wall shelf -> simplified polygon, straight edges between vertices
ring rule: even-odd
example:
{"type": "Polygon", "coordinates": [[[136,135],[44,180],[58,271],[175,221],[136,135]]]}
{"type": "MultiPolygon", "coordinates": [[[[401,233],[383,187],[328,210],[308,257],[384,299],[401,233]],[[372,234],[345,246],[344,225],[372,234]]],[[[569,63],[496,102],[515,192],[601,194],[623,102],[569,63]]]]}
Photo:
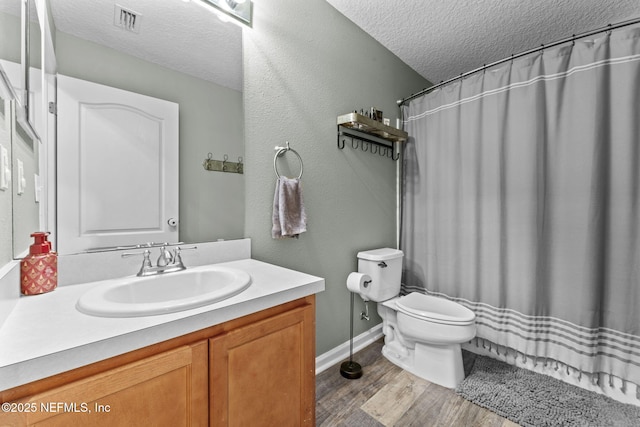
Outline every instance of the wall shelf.
{"type": "Polygon", "coordinates": [[[355,113],[350,113],[344,115],[338,116],[337,121],[338,132],[337,145],[339,149],[343,149],[345,145],[344,137],[350,138],[352,147],[355,149],[360,146],[361,150],[398,160],[400,154],[396,152],[396,144],[407,141],[408,133],[384,124],[365,116],[355,113]]]}
{"type": "Polygon", "coordinates": [[[346,128],[355,130],[392,142],[402,142],[406,141],[408,137],[408,133],[396,128],[389,126],[365,116],[355,113],[351,113],[343,115],[337,117],[337,125],[346,128]]]}

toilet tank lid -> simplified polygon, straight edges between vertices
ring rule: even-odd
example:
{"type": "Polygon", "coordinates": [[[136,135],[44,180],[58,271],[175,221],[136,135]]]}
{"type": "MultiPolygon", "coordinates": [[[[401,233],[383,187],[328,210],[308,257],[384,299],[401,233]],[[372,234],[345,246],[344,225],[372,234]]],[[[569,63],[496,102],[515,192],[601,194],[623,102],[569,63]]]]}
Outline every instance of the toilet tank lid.
{"type": "Polygon", "coordinates": [[[403,253],[401,250],[389,248],[382,248],[380,249],[370,250],[366,251],[362,251],[357,254],[357,258],[361,259],[373,261],[385,261],[402,257],[403,253]]]}

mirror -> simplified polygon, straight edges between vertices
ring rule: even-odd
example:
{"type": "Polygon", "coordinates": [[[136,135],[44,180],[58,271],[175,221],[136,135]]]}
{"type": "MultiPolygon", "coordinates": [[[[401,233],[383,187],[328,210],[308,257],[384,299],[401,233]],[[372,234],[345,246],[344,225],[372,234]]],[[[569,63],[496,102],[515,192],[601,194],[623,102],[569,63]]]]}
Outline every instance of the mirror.
{"type": "MultiPolygon", "coordinates": [[[[12,178],[13,196],[12,210],[13,214],[13,255],[17,258],[26,256],[28,248],[32,242],[31,233],[41,230],[39,205],[36,193],[37,178],[40,174],[39,169],[40,141],[19,117],[18,111],[14,108],[11,132],[12,161],[13,180],[12,178]]],[[[14,107],[19,104],[14,103],[14,107]]]]}
{"type": "MultiPolygon", "coordinates": [[[[236,161],[244,155],[244,119],[242,101],[242,29],[235,24],[222,22],[201,0],[148,0],[122,1],[117,5],[112,1],[48,0],[51,15],[53,42],[59,74],[166,100],[179,104],[179,240],[190,243],[244,237],[244,175],[205,170],[203,163],[210,153],[213,159],[236,161]],[[135,28],[128,28],[134,15],[135,28]]],[[[48,154],[46,164],[53,168],[52,155],[48,154]]]]}
{"type": "Polygon", "coordinates": [[[36,195],[36,177],[39,173],[40,141],[29,124],[22,119],[26,116],[20,112],[21,106],[11,81],[2,65],[8,64],[0,64],[0,207],[2,236],[9,236],[0,240],[0,262],[6,263],[13,258],[24,256],[30,242],[30,235],[34,230],[40,230],[40,210],[36,195]]]}
{"type": "Polygon", "coordinates": [[[55,43],[58,73],[64,75],[173,102],[179,105],[179,240],[190,243],[244,237],[244,175],[204,170],[203,163],[209,153],[221,161],[226,154],[231,161],[244,155],[244,120],[242,102],[242,31],[235,23],[221,21],[211,8],[199,0],[143,0],[114,2],[110,0],[49,0],[56,30],[55,43]]]}
{"type": "Polygon", "coordinates": [[[36,190],[40,167],[41,144],[36,129],[36,117],[43,117],[37,113],[37,106],[42,104],[42,93],[39,76],[40,70],[29,65],[40,66],[40,33],[33,0],[1,0],[0,5],[0,21],[4,36],[0,40],[0,65],[3,75],[3,109],[4,131],[2,157],[0,161],[4,169],[0,174],[5,176],[5,183],[1,187],[3,225],[7,224],[11,225],[11,233],[3,233],[0,252],[3,263],[11,259],[24,256],[30,243],[30,234],[40,229],[41,211],[42,205],[37,202],[36,190]],[[12,248],[8,252],[3,248],[12,248]]]}
{"type": "MultiPolygon", "coordinates": [[[[10,171],[11,167],[11,119],[13,106],[12,93],[12,85],[6,73],[0,63],[0,205],[0,266],[4,265],[13,258],[12,202],[11,177],[10,171]]],[[[20,64],[21,40],[21,27],[20,16],[21,6],[19,0],[6,1],[2,0],[0,4],[0,28],[2,28],[2,36],[0,40],[0,59],[11,61],[16,64],[20,64]]]]}
{"type": "Polygon", "coordinates": [[[12,195],[8,170],[11,164],[11,130],[12,122],[11,117],[13,105],[9,91],[9,80],[0,68],[0,237],[0,266],[6,264],[13,258],[12,237],[13,233],[12,226],[12,195]]]}

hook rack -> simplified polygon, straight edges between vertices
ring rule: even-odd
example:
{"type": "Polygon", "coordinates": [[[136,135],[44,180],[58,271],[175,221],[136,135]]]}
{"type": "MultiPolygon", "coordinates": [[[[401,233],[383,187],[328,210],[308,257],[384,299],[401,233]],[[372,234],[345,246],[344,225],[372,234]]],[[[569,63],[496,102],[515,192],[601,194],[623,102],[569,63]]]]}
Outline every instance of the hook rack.
{"type": "Polygon", "coordinates": [[[360,148],[362,151],[380,155],[382,157],[388,157],[395,161],[399,160],[400,154],[396,148],[396,142],[391,140],[391,145],[383,143],[358,135],[344,131],[338,130],[338,136],[337,145],[339,149],[344,149],[345,145],[346,145],[345,138],[351,138],[351,146],[354,150],[360,148]]]}
{"type": "Polygon", "coordinates": [[[337,145],[339,149],[344,149],[346,143],[345,138],[350,138],[352,148],[357,150],[358,146],[363,151],[379,155],[383,157],[388,157],[395,161],[399,160],[400,154],[397,143],[401,143],[407,140],[408,134],[403,131],[384,124],[372,119],[356,113],[350,113],[338,117],[337,122],[338,128],[337,145]],[[384,142],[370,138],[368,136],[384,140],[384,142]]]}
{"type": "Polygon", "coordinates": [[[228,155],[225,154],[222,161],[213,159],[213,156],[211,152],[209,152],[207,158],[204,160],[203,165],[204,169],[208,171],[218,171],[223,172],[243,174],[244,166],[242,162],[243,159],[240,155],[237,162],[228,162],[228,155]]]}

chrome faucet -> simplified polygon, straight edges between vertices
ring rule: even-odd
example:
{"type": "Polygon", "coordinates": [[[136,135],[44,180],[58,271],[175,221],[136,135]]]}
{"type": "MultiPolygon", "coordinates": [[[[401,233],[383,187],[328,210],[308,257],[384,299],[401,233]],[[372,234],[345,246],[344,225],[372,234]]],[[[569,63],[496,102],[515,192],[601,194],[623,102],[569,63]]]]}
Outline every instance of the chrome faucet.
{"type": "MultiPolygon", "coordinates": [[[[157,266],[160,267],[165,267],[173,263],[174,257],[172,253],[168,250],[167,250],[165,246],[160,247],[160,255],[157,260],[157,266]]],[[[178,249],[180,248],[176,248],[176,252],[178,249]]]]}
{"type": "Polygon", "coordinates": [[[160,249],[160,254],[154,267],[150,259],[151,252],[148,248],[144,252],[126,253],[121,254],[122,258],[134,256],[143,255],[143,259],[141,267],[136,276],[147,276],[185,270],[186,268],[182,260],[181,253],[184,250],[193,250],[197,249],[197,246],[186,248],[176,247],[172,252],[163,245],[160,249]]]}

